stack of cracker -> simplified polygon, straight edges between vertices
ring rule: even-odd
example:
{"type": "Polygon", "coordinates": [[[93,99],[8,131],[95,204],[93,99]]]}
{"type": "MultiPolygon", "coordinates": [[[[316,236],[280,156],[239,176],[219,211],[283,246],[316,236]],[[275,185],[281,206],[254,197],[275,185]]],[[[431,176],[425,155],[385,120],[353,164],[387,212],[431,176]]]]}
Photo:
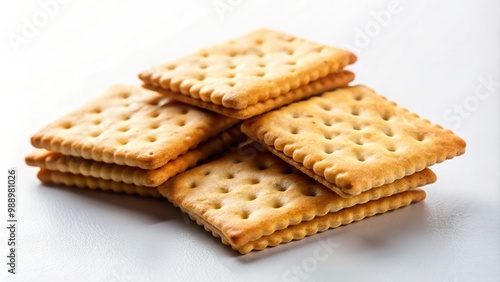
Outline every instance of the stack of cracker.
{"type": "Polygon", "coordinates": [[[347,86],[354,78],[354,74],[343,69],[356,61],[356,56],[347,51],[326,46],[270,30],[260,30],[144,71],[139,76],[146,90],[130,86],[116,86],[101,98],[46,127],[32,138],[33,145],[40,149],[26,159],[29,164],[41,167],[39,177],[42,182],[165,197],[224,243],[243,254],[294,240],[421,201],[425,198],[425,192],[416,188],[435,182],[437,176],[427,167],[465,153],[465,142],[450,131],[432,123],[387,100],[365,86],[347,86]],[[240,131],[238,120],[243,120],[240,131]]]}
{"type": "Polygon", "coordinates": [[[41,168],[37,176],[43,183],[53,183],[84,188],[99,189],[148,196],[161,197],[156,188],[173,176],[221,152],[232,145],[239,143],[243,138],[241,131],[235,126],[239,120],[226,117],[173,101],[155,92],[128,85],[114,85],[102,95],[45,127],[32,137],[32,145],[38,149],[26,157],[27,164],[41,168]]]}

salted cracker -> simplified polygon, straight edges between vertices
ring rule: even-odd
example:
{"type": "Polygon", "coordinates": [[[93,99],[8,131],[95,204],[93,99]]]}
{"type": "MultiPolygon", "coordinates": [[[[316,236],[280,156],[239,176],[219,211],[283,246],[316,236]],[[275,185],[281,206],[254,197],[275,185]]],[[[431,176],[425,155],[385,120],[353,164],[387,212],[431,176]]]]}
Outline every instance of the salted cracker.
{"type": "Polygon", "coordinates": [[[326,91],[345,86],[354,79],[354,73],[348,71],[342,70],[326,76],[317,80],[313,81],[308,84],[273,98],[258,102],[245,108],[240,110],[229,108],[209,102],[205,102],[180,93],[162,89],[158,87],[143,85],[147,88],[161,93],[173,99],[202,108],[228,116],[242,120],[250,118],[294,102],[299,101],[305,98],[322,93],[326,91]]]}
{"type": "Polygon", "coordinates": [[[279,109],[245,121],[241,128],[244,133],[264,146],[281,158],[343,196],[352,196],[368,190],[394,181],[422,170],[427,167],[465,153],[465,142],[450,131],[428,121],[389,101],[363,85],[338,89],[279,109]]]}
{"type": "Polygon", "coordinates": [[[176,176],[157,188],[160,193],[181,209],[220,237],[224,243],[230,244],[234,249],[247,252],[254,248],[261,249],[265,244],[260,242],[268,240],[270,245],[275,245],[279,240],[289,241],[289,234],[276,232],[354,206],[386,197],[434,182],[436,178],[433,172],[428,169],[353,197],[346,199],[339,196],[319,183],[301,173],[272,154],[265,151],[261,152],[247,147],[237,152],[233,152],[223,157],[197,167],[176,176]]]}
{"type": "Polygon", "coordinates": [[[114,85],[104,94],[43,128],[31,138],[32,146],[64,154],[102,162],[141,168],[146,169],[156,169],[175,159],[200,143],[236,124],[237,120],[190,106],[182,103],[172,101],[156,92],[129,85],[114,85]]]}
{"type": "Polygon", "coordinates": [[[148,170],[139,168],[94,161],[50,151],[43,149],[39,149],[33,152],[26,157],[26,163],[29,165],[60,172],[78,174],[99,178],[141,186],[156,187],[163,183],[171,177],[192,167],[198,163],[223,152],[228,148],[236,145],[247,137],[236,127],[234,127],[200,144],[195,148],[156,169],[148,170]]]}
{"type": "Polygon", "coordinates": [[[37,176],[42,183],[47,184],[56,184],[85,189],[98,190],[109,192],[122,193],[147,197],[161,198],[161,196],[156,188],[152,187],[139,186],[132,184],[128,184],[121,182],[116,182],[99,178],[90,177],[78,174],[66,173],[44,169],[40,169],[37,176]]]}
{"type": "Polygon", "coordinates": [[[147,70],[138,75],[145,84],[180,93],[195,99],[233,109],[240,110],[263,101],[274,98],[335,72],[356,61],[356,56],[347,51],[319,44],[300,38],[267,29],[260,29],[240,37],[205,49],[147,70]]]}
{"type": "MultiPolygon", "coordinates": [[[[239,247],[231,246],[236,250],[242,254],[246,254],[252,251],[257,251],[287,243],[293,240],[300,240],[308,236],[355,222],[378,214],[382,214],[417,202],[423,201],[427,194],[422,190],[417,189],[415,190],[406,191],[386,197],[360,204],[321,216],[315,218],[309,221],[304,221],[299,223],[277,231],[271,234],[249,242],[239,247]]],[[[206,231],[211,232],[215,237],[220,238],[224,244],[230,245],[221,233],[210,224],[199,217],[190,215],[191,218],[196,221],[198,225],[204,226],[206,231]]]]}

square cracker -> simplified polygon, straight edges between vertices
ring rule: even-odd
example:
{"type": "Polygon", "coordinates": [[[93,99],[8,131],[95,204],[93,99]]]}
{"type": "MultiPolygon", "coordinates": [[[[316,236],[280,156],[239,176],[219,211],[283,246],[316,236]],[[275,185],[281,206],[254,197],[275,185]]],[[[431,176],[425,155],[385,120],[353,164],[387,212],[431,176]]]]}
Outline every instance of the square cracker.
{"type": "Polygon", "coordinates": [[[190,215],[198,220],[221,237],[223,242],[230,244],[234,249],[240,249],[249,243],[271,235],[280,230],[350,207],[388,196],[431,183],[436,180],[434,173],[428,169],[345,200],[319,183],[301,173],[269,152],[260,152],[249,146],[237,152],[233,152],[221,158],[189,170],[174,177],[158,188],[159,192],[190,215]]]}
{"type": "Polygon", "coordinates": [[[139,74],[139,78],[146,84],[172,91],[181,93],[190,97],[225,107],[239,110],[263,101],[274,98],[306,84],[335,72],[356,61],[356,56],[347,51],[319,44],[289,35],[266,29],[261,29],[235,39],[219,44],[145,71],[139,74]]]}
{"type": "Polygon", "coordinates": [[[116,182],[99,178],[89,177],[87,176],[44,169],[40,169],[37,176],[42,183],[47,184],[55,184],[86,189],[107,191],[105,192],[125,193],[131,195],[137,195],[145,197],[150,197],[161,198],[161,196],[156,188],[151,187],[139,186],[132,184],[128,184],[121,182],[116,182]]]}
{"type": "MultiPolygon", "coordinates": [[[[417,189],[415,190],[406,191],[386,197],[360,204],[321,216],[315,218],[309,221],[304,221],[299,223],[277,231],[269,235],[264,236],[254,241],[251,241],[239,247],[233,246],[231,247],[242,254],[246,254],[252,251],[262,250],[268,247],[272,247],[295,240],[300,240],[306,237],[314,234],[362,220],[368,217],[394,210],[424,200],[427,194],[424,191],[417,189]]],[[[220,238],[223,243],[227,245],[231,245],[220,231],[199,217],[188,213],[191,219],[195,220],[198,225],[204,226],[206,231],[211,232],[216,238],[220,238]]]]}
{"type": "Polygon", "coordinates": [[[283,106],[326,91],[345,86],[354,79],[354,73],[347,71],[339,71],[322,78],[316,80],[282,95],[251,105],[244,109],[239,110],[228,108],[198,99],[193,98],[189,96],[168,90],[164,90],[159,87],[154,87],[147,85],[143,85],[146,88],[157,91],[173,99],[228,116],[242,120],[250,118],[283,106]]]}
{"type": "Polygon", "coordinates": [[[378,95],[372,90],[363,86],[354,86],[335,90],[279,109],[245,121],[241,128],[243,132],[269,149],[283,159],[327,186],[331,189],[352,196],[422,170],[427,167],[464,153],[466,144],[463,140],[449,131],[418,116],[378,95]]]}
{"type": "Polygon", "coordinates": [[[102,162],[124,165],[146,169],[155,169],[164,165],[202,142],[236,124],[238,120],[196,108],[192,106],[170,100],[158,93],[135,86],[123,85],[114,85],[103,95],[46,126],[32,137],[31,141],[34,147],[41,148],[64,154],[102,162]]]}
{"type": "Polygon", "coordinates": [[[233,127],[190,150],[186,153],[158,168],[153,170],[147,170],[139,168],[94,161],[42,149],[37,150],[26,157],[26,164],[34,166],[54,171],[65,172],[98,178],[142,186],[157,187],[173,176],[194,166],[199,162],[203,161],[213,156],[221,153],[229,147],[233,146],[247,138],[237,127],[233,127]]]}

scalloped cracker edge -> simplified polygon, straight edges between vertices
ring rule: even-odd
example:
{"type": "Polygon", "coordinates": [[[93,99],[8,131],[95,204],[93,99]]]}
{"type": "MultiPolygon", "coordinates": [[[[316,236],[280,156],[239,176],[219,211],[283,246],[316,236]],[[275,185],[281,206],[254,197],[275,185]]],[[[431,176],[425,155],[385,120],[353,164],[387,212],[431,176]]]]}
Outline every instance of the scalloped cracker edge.
{"type": "Polygon", "coordinates": [[[234,146],[247,138],[239,129],[239,127],[234,127],[225,131],[192,149],[161,167],[153,170],[147,170],[136,167],[132,167],[88,160],[78,157],[69,156],[43,149],[39,149],[28,155],[25,159],[28,165],[50,170],[67,173],[66,172],[99,178],[141,186],[156,187],[162,184],[170,178],[196,165],[196,164],[221,153],[229,147],[234,146]]]}
{"type": "Polygon", "coordinates": [[[147,197],[162,198],[157,189],[157,188],[133,185],[134,184],[128,184],[121,182],[115,182],[107,180],[68,173],[64,173],[57,171],[53,171],[45,169],[40,169],[37,176],[42,183],[47,184],[53,184],[62,185],[70,187],[75,187],[83,189],[98,190],[117,193],[122,193],[147,197]]]}
{"type": "Polygon", "coordinates": [[[170,98],[198,107],[203,108],[227,116],[238,119],[243,120],[256,116],[280,107],[324,92],[335,88],[347,86],[349,82],[353,81],[355,76],[352,72],[342,70],[324,77],[279,96],[259,102],[246,108],[238,110],[224,107],[210,102],[205,102],[180,93],[164,90],[159,87],[150,86],[145,84],[143,87],[159,92],[170,98]]]}
{"type": "Polygon", "coordinates": [[[341,197],[314,180],[298,171],[269,152],[260,152],[248,146],[237,152],[233,152],[221,158],[194,168],[171,179],[157,189],[160,193],[192,216],[200,219],[217,231],[226,242],[238,249],[246,244],[285,228],[353,206],[389,196],[432,183],[436,180],[434,173],[429,169],[347,199],[341,197]]]}

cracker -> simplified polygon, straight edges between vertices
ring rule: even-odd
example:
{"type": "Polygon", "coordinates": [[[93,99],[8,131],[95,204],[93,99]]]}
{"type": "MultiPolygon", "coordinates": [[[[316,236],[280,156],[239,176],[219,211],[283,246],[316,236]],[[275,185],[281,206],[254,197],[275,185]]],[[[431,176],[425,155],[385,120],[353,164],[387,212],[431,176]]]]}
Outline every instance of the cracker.
{"type": "Polygon", "coordinates": [[[228,116],[242,120],[247,119],[300,100],[308,97],[322,93],[326,91],[345,86],[354,79],[354,73],[347,71],[339,71],[322,78],[321,78],[308,84],[276,97],[265,100],[249,106],[247,108],[239,110],[228,108],[208,102],[193,98],[189,96],[175,92],[163,90],[159,87],[152,87],[145,84],[144,87],[157,91],[173,99],[228,116]]]}
{"type": "Polygon", "coordinates": [[[157,187],[173,176],[194,166],[199,162],[203,161],[213,156],[221,153],[229,147],[237,144],[246,138],[237,127],[234,127],[212,138],[193,149],[175,159],[170,161],[161,167],[153,170],[147,170],[136,167],[132,167],[88,160],[78,157],[69,156],[43,149],[39,149],[27,156],[25,161],[29,165],[61,172],[66,172],[110,180],[117,182],[123,182],[140,186],[157,187]]]}
{"type": "Polygon", "coordinates": [[[122,182],[115,182],[98,178],[89,177],[70,173],[66,173],[44,169],[41,168],[37,176],[42,183],[47,184],[55,184],[68,186],[86,189],[108,191],[106,192],[124,193],[132,195],[137,195],[147,197],[151,197],[160,198],[161,196],[156,188],[151,187],[139,186],[131,184],[127,184],[122,182]]]}
{"type": "Polygon", "coordinates": [[[200,143],[236,124],[237,120],[203,110],[181,103],[171,101],[158,93],[134,86],[122,85],[114,85],[106,93],[47,126],[33,136],[31,140],[34,147],[42,148],[63,154],[90,159],[101,162],[138,167],[145,169],[156,169],[183,154],[200,143]]]}
{"type": "Polygon", "coordinates": [[[359,204],[385,197],[434,182],[436,178],[433,172],[427,169],[394,182],[347,199],[342,198],[322,185],[298,171],[270,153],[253,150],[249,146],[237,152],[233,152],[221,158],[197,167],[176,176],[158,188],[160,193],[193,217],[202,220],[222,237],[224,241],[237,249],[248,243],[272,234],[279,230],[359,204]]]}
{"type": "Polygon", "coordinates": [[[329,184],[329,188],[352,196],[422,170],[427,167],[465,153],[465,142],[450,131],[428,121],[391,102],[364,86],[354,86],[335,90],[279,109],[245,121],[241,128],[244,133],[271,149],[277,155],[307,174],[313,175],[315,179],[325,184],[329,184]]]}
{"type": "Polygon", "coordinates": [[[335,72],[356,61],[356,56],[347,51],[319,44],[289,35],[266,29],[261,29],[235,39],[219,44],[145,71],[139,74],[139,78],[146,84],[172,91],[181,93],[190,97],[225,107],[239,110],[266,100],[274,98],[306,84],[335,72]]]}
{"type": "MultiPolygon", "coordinates": [[[[371,216],[388,212],[424,200],[426,196],[425,192],[419,189],[402,192],[394,195],[360,204],[318,217],[277,231],[271,234],[247,243],[240,247],[231,246],[236,250],[242,254],[246,254],[252,251],[262,250],[268,247],[272,247],[295,240],[300,240],[308,236],[355,222],[371,216]]],[[[199,217],[190,215],[190,217],[200,225],[204,226],[207,231],[212,233],[215,237],[220,238],[224,244],[230,245],[224,237],[219,231],[199,217]]]]}

